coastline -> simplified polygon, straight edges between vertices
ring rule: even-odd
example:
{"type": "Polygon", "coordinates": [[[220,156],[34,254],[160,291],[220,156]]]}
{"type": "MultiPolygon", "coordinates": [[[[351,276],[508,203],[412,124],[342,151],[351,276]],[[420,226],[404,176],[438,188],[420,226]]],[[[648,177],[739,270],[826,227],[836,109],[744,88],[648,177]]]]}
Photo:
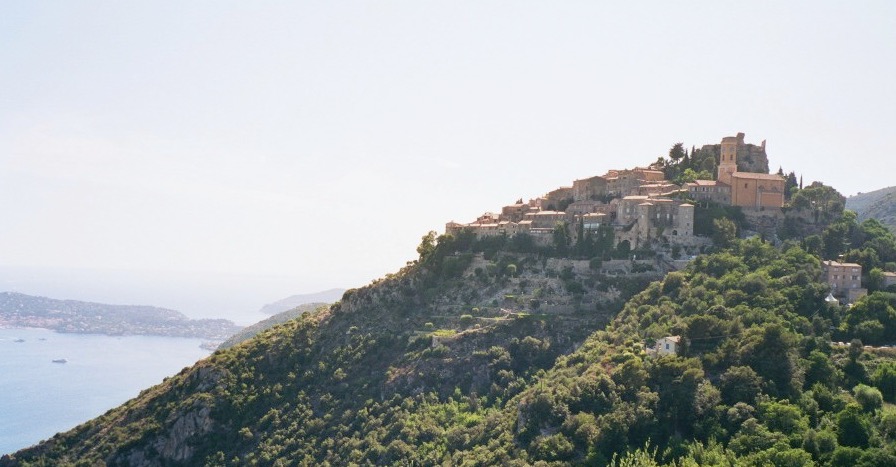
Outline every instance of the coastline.
{"type": "Polygon", "coordinates": [[[0,427],[0,455],[30,446],[59,432],[68,430],[138,395],[141,391],[160,383],[166,378],[210,355],[209,351],[200,347],[202,339],[161,336],[110,336],[102,334],[61,333],[47,328],[0,326],[0,371],[4,376],[0,381],[0,427]],[[67,359],[65,364],[53,363],[59,359],[67,359]],[[24,342],[14,342],[21,337],[24,342]]]}

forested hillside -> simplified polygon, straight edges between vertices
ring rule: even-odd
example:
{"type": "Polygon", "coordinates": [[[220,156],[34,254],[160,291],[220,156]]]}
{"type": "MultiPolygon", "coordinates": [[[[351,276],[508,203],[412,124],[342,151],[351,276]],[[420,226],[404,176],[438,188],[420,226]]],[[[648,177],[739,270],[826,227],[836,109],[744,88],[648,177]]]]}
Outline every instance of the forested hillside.
{"type": "Polygon", "coordinates": [[[854,213],[845,212],[811,236],[774,246],[759,237],[743,240],[728,238],[681,270],[663,275],[660,264],[623,261],[624,275],[606,273],[615,252],[605,246],[536,247],[523,240],[425,236],[415,263],[364,288],[348,291],[339,303],[276,326],[247,341],[215,354],[97,419],[0,461],[0,465],[605,465],[896,466],[896,348],[896,295],[867,277],[871,293],[851,307],[825,301],[829,286],[821,281],[821,259],[841,256],[862,263],[868,272],[896,268],[896,239],[874,219],[859,223],[854,213]],[[649,352],[656,339],[678,335],[681,346],[676,356],[649,352]]]}
{"type": "MultiPolygon", "coordinates": [[[[83,460],[118,465],[220,465],[225,462],[238,465],[300,459],[303,464],[360,462],[391,463],[408,457],[410,440],[396,428],[398,419],[376,420],[387,413],[414,412],[419,404],[441,406],[450,412],[457,397],[481,403],[481,410],[496,410],[531,384],[557,357],[573,351],[588,335],[610,322],[627,298],[661,275],[649,265],[623,263],[631,272],[624,277],[606,276],[596,268],[601,262],[571,258],[569,253],[536,248],[527,242],[512,244],[463,238],[427,236],[420,245],[420,261],[367,287],[347,292],[341,302],[271,329],[242,344],[219,352],[100,418],[0,462],[4,465],[56,465],[83,460]]],[[[474,413],[468,423],[484,420],[474,413]]]]}
{"type": "Polygon", "coordinates": [[[327,303],[307,303],[295,307],[289,310],[277,313],[272,316],[252,325],[248,326],[231,336],[219,345],[218,348],[223,349],[231,347],[247,340],[272,327],[298,317],[306,313],[312,312],[317,309],[322,307],[326,307],[327,303]]]}

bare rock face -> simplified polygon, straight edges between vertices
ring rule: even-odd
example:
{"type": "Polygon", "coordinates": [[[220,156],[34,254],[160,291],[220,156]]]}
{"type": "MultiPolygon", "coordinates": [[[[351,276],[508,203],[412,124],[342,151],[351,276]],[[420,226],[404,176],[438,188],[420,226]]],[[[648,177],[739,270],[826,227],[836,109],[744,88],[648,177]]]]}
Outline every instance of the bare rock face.
{"type": "MultiPolygon", "coordinates": [[[[195,453],[194,443],[221,426],[213,420],[212,409],[215,398],[210,392],[223,376],[220,370],[212,366],[201,366],[189,374],[189,383],[194,392],[180,409],[172,411],[161,424],[164,428],[157,430],[129,449],[124,449],[108,460],[111,465],[125,465],[146,467],[164,465],[189,465],[195,453]]],[[[186,397],[186,393],[179,396],[186,397]]]]}
{"type": "Polygon", "coordinates": [[[211,415],[211,407],[202,401],[197,401],[189,411],[171,415],[173,419],[167,429],[158,433],[157,437],[147,443],[141,443],[141,448],[123,453],[111,463],[119,466],[118,464],[144,467],[175,464],[187,465],[195,452],[189,440],[199,439],[213,430],[214,425],[211,415]]]}
{"type": "Polygon", "coordinates": [[[761,145],[745,144],[739,144],[737,147],[737,160],[738,170],[743,172],[762,173],[769,173],[769,166],[768,157],[765,150],[765,141],[761,145]]]}
{"type": "Polygon", "coordinates": [[[144,445],[141,449],[127,453],[122,458],[123,464],[135,466],[147,466],[175,464],[187,464],[193,456],[193,449],[189,441],[192,438],[199,438],[212,431],[213,423],[211,417],[211,407],[200,403],[195,406],[189,412],[181,414],[175,419],[168,430],[162,432],[160,436],[151,442],[144,445]]]}
{"type": "Polygon", "coordinates": [[[197,384],[196,389],[197,392],[205,392],[210,390],[217,385],[220,380],[222,379],[223,375],[221,371],[211,366],[203,366],[198,368],[193,378],[197,384]]]}

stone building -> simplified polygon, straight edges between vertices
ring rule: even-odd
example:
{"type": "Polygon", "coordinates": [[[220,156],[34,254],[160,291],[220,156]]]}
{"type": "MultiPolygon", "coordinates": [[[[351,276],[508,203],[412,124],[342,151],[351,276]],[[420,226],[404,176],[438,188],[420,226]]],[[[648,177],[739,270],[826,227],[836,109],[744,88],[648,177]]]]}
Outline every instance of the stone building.
{"type": "Polygon", "coordinates": [[[611,220],[609,215],[604,213],[590,213],[581,216],[582,224],[584,232],[597,232],[602,226],[611,224],[611,220]]]}
{"type": "Polygon", "coordinates": [[[649,168],[637,167],[630,170],[626,169],[620,170],[610,170],[603,177],[607,182],[607,193],[616,196],[622,196],[637,195],[641,186],[646,184],[664,182],[665,174],[661,171],[649,168]]]}
{"type": "Polygon", "coordinates": [[[532,229],[548,229],[552,230],[558,222],[563,222],[567,220],[567,213],[560,211],[542,211],[534,213],[530,213],[525,216],[524,220],[532,220],[532,229]]]}
{"type": "Polygon", "coordinates": [[[482,215],[478,217],[474,224],[497,224],[501,218],[498,214],[487,212],[482,215]]]}
{"type": "Polygon", "coordinates": [[[695,182],[687,183],[685,187],[690,197],[698,201],[709,201],[724,205],[731,205],[731,186],[714,180],[696,180],[695,182]]]}
{"type": "Polygon", "coordinates": [[[731,176],[731,205],[757,209],[772,208],[780,208],[784,206],[785,179],[777,174],[759,174],[744,172],[733,172],[731,176]]]}
{"type": "Polygon", "coordinates": [[[526,213],[530,212],[531,208],[529,203],[516,203],[502,207],[502,211],[500,217],[501,220],[505,220],[513,222],[518,222],[523,219],[526,213]]]}
{"type": "Polygon", "coordinates": [[[550,192],[545,195],[541,203],[541,208],[545,210],[556,210],[563,211],[570,203],[574,201],[573,196],[573,187],[561,187],[550,192]]]}
{"type": "Polygon", "coordinates": [[[607,181],[604,177],[598,176],[588,178],[574,181],[572,189],[573,202],[592,201],[596,201],[601,199],[608,194],[607,181]]]}
{"type": "Polygon", "coordinates": [[[627,196],[619,200],[617,204],[616,219],[617,224],[624,225],[634,223],[639,217],[638,205],[645,203],[650,199],[648,196],[636,195],[627,196]]]}
{"type": "Polygon", "coordinates": [[[592,213],[609,213],[613,211],[612,205],[600,201],[588,200],[581,201],[575,201],[567,206],[566,213],[572,216],[579,216],[592,213]]]}
{"type": "Polygon", "coordinates": [[[850,304],[867,294],[867,290],[861,287],[862,266],[856,263],[843,263],[835,261],[822,261],[823,276],[825,280],[831,287],[831,294],[836,297],[844,299],[850,304]]]}
{"type": "Polygon", "coordinates": [[[649,246],[652,241],[663,240],[674,243],[683,238],[689,238],[693,236],[694,215],[694,205],[667,198],[650,198],[646,196],[627,196],[618,202],[616,217],[616,243],[628,240],[632,248],[649,246]]]}

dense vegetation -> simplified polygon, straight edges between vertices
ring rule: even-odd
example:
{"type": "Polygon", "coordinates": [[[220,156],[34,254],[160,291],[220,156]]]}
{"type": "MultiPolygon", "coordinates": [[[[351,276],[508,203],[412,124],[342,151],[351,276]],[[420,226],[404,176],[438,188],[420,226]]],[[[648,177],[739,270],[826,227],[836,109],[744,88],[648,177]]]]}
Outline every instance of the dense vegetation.
{"type": "Polygon", "coordinates": [[[444,236],[437,243],[428,237],[420,244],[420,261],[363,289],[348,291],[339,304],[306,314],[234,347],[220,351],[106,415],[1,462],[5,465],[63,465],[67,462],[104,462],[111,465],[169,464],[198,465],[290,463],[391,463],[410,457],[409,451],[441,458],[445,452],[420,450],[419,446],[442,439],[443,429],[463,419],[463,427],[483,421],[485,412],[496,412],[532,383],[559,356],[571,352],[593,332],[606,326],[628,297],[643,289],[658,273],[647,271],[624,277],[606,277],[591,268],[591,260],[566,260],[553,251],[494,250],[489,242],[460,243],[444,236]],[[419,420],[427,426],[423,432],[409,431],[419,420]],[[428,410],[447,412],[437,417],[428,410]],[[476,407],[476,414],[461,407],[476,407]]]}
{"type": "Polygon", "coordinates": [[[246,327],[237,332],[221,343],[217,348],[224,349],[232,347],[253,337],[270,328],[296,318],[306,313],[312,312],[317,309],[322,307],[326,307],[327,303],[305,303],[289,310],[277,313],[272,316],[252,325],[246,327]]]}
{"type": "Polygon", "coordinates": [[[663,169],[666,179],[670,180],[679,185],[697,180],[714,180],[717,172],[718,160],[720,152],[720,145],[709,145],[700,149],[692,148],[689,152],[682,143],[676,143],[671,148],[667,158],[659,157],[656,164],[663,169]]]}
{"type": "Polygon", "coordinates": [[[778,249],[759,237],[743,240],[721,235],[714,252],[697,257],[686,269],[661,276],[647,272],[623,277],[605,276],[594,265],[616,254],[599,236],[583,247],[557,236],[552,246],[537,248],[524,240],[424,236],[418,262],[365,288],[349,291],[337,305],[305,314],[206,359],[95,420],[0,461],[0,465],[588,465],[896,466],[896,349],[880,346],[896,342],[896,294],[878,287],[852,307],[825,302],[829,287],[820,281],[822,259],[844,255],[872,271],[893,270],[896,239],[878,223],[858,220],[843,208],[809,238],[785,241],[778,249]],[[649,350],[658,337],[681,336],[679,355],[657,356],[649,350]]]}

